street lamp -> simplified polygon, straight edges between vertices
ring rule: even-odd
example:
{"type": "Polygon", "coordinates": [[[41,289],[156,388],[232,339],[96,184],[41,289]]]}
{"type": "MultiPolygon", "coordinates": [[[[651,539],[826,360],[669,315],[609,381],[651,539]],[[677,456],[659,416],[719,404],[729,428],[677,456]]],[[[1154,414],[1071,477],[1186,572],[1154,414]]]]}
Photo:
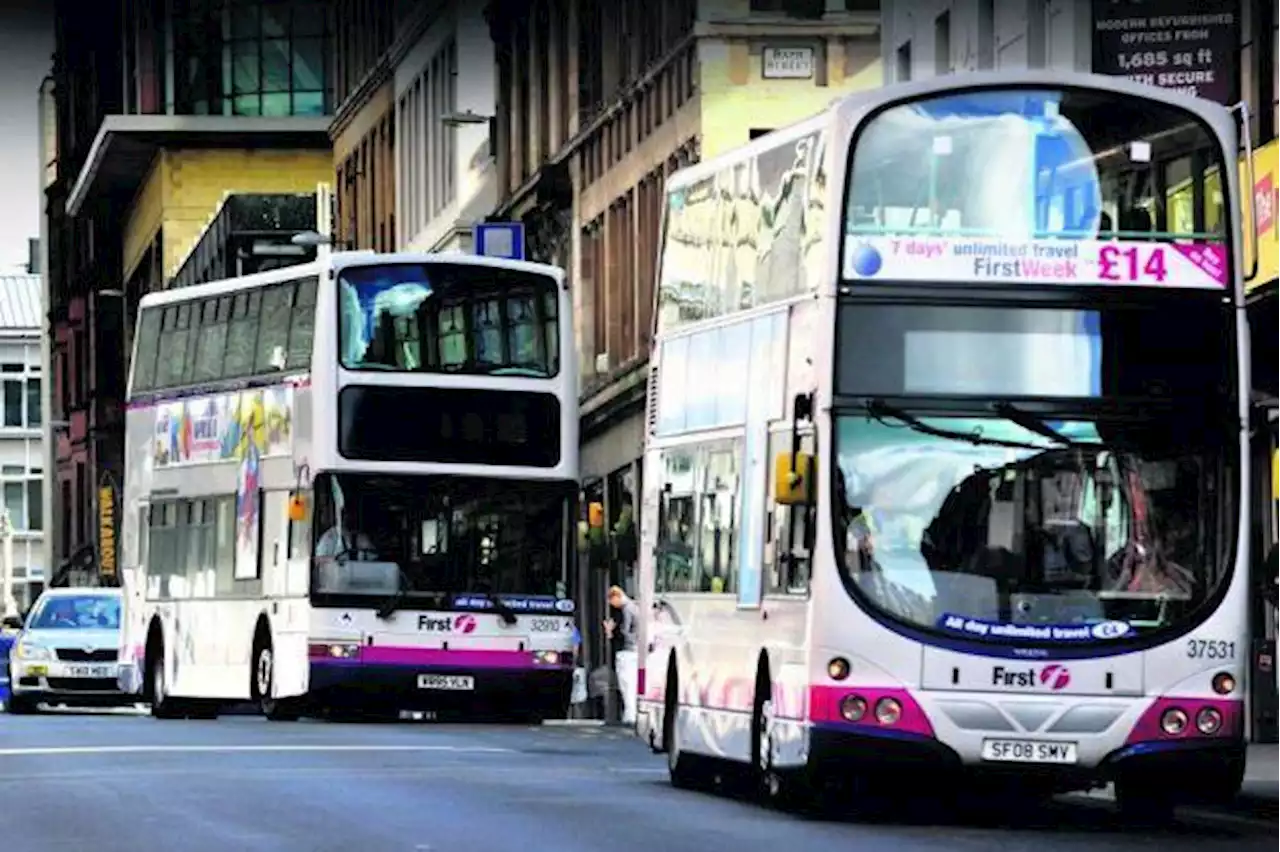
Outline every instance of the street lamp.
{"type": "Polygon", "coordinates": [[[336,247],[342,250],[350,247],[350,242],[324,235],[314,230],[298,232],[290,237],[291,245],[310,248],[329,247],[336,247]]]}
{"type": "Polygon", "coordinates": [[[452,112],[443,114],[440,118],[441,123],[447,126],[454,127],[466,125],[487,125],[493,120],[493,116],[487,116],[476,113],[469,109],[461,112],[452,112]]]}

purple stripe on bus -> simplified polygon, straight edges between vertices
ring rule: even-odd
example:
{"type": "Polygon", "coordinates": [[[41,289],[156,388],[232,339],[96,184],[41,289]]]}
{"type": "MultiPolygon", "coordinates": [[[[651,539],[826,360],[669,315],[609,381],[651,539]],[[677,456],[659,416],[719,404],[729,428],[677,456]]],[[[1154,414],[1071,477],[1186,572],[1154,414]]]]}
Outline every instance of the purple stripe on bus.
{"type": "Polygon", "coordinates": [[[536,663],[532,651],[480,650],[449,650],[424,648],[379,646],[366,646],[361,648],[360,660],[367,664],[412,665],[442,667],[469,668],[551,668],[545,664],[536,663]]]}

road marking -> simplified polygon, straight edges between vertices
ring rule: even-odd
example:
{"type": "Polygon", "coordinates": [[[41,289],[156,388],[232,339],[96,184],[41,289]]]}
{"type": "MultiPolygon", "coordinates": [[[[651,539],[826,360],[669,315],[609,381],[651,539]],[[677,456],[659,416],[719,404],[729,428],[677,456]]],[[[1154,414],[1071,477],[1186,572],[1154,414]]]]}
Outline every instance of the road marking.
{"type": "Polygon", "coordinates": [[[175,744],[171,745],[67,746],[0,748],[0,756],[38,756],[152,753],[233,753],[346,752],[429,752],[491,754],[516,754],[518,750],[509,748],[480,746],[418,745],[272,744],[250,745],[194,745],[175,744]]]}

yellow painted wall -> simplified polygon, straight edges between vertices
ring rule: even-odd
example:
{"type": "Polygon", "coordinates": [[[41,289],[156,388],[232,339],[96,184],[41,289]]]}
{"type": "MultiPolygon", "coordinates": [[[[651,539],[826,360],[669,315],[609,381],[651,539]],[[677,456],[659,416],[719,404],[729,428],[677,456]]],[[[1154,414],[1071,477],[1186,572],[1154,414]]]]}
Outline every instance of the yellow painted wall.
{"type": "Polygon", "coordinates": [[[827,86],[817,85],[817,75],[809,80],[763,79],[761,50],[767,39],[726,39],[702,41],[699,45],[700,85],[702,111],[701,158],[705,160],[747,143],[751,128],[778,129],[815,115],[836,99],[851,93],[881,86],[883,81],[878,38],[858,39],[851,50],[846,51],[846,42],[840,38],[827,38],[827,86]]]}
{"type": "MultiPolygon", "coordinates": [[[[1280,212],[1277,208],[1280,197],[1280,172],[1278,168],[1278,142],[1274,140],[1254,151],[1253,160],[1253,191],[1249,192],[1248,173],[1243,156],[1239,165],[1241,185],[1244,189],[1242,202],[1246,205],[1251,199],[1255,206],[1259,239],[1256,249],[1258,260],[1258,274],[1246,286],[1246,290],[1252,290],[1276,279],[1280,274],[1280,242],[1277,221],[1280,212]]],[[[1242,223],[1244,230],[1246,272],[1255,251],[1253,244],[1253,228],[1247,207],[1242,212],[1242,223]]]]}
{"type": "Polygon", "coordinates": [[[162,150],[156,157],[136,196],[127,216],[124,230],[122,280],[127,282],[161,227],[163,219],[165,187],[167,182],[166,155],[162,150]]]}
{"type": "Polygon", "coordinates": [[[128,215],[124,240],[124,280],[132,272],[158,230],[163,229],[165,279],[175,274],[227,193],[279,193],[314,192],[318,183],[331,182],[333,166],[330,150],[276,150],[218,149],[164,151],[159,154],[128,215]]]}

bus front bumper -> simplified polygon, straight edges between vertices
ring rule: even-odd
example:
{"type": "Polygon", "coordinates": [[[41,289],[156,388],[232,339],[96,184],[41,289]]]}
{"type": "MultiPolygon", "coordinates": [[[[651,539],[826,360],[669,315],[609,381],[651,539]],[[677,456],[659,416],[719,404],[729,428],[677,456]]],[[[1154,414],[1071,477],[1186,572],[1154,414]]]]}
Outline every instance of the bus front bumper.
{"type": "Polygon", "coordinates": [[[567,712],[574,670],[569,666],[549,666],[533,668],[460,668],[437,666],[379,664],[311,660],[308,697],[316,703],[334,706],[374,706],[437,710],[453,707],[488,707],[500,712],[537,713],[547,719],[567,712]]]}

